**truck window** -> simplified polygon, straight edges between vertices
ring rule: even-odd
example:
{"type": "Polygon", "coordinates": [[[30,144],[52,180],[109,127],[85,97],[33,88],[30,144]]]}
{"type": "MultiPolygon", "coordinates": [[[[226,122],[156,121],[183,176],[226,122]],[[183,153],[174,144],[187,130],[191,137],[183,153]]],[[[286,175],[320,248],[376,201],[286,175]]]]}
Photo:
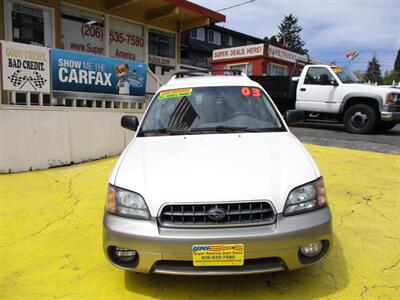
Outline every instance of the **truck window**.
{"type": "Polygon", "coordinates": [[[323,67],[310,67],[305,77],[304,84],[313,85],[331,85],[333,80],[335,80],[333,76],[329,71],[329,70],[323,67]]]}

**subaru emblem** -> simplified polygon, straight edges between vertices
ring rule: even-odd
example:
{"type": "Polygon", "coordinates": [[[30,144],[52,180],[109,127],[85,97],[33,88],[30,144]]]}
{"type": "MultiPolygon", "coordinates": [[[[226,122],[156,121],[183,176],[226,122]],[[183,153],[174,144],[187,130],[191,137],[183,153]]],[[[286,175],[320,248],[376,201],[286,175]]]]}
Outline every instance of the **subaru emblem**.
{"type": "Polygon", "coordinates": [[[209,218],[214,221],[222,220],[226,215],[226,211],[224,209],[220,208],[212,208],[208,210],[207,213],[208,218],[209,218]]]}

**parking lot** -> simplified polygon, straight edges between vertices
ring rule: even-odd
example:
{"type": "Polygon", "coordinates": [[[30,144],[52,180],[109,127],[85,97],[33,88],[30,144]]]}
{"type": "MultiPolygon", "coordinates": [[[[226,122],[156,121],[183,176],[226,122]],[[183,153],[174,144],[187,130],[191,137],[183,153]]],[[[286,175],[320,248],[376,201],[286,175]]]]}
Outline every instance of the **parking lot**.
{"type": "Polygon", "coordinates": [[[291,128],[294,134],[304,143],[316,144],[321,145],[371,151],[386,153],[400,154],[400,124],[399,124],[389,131],[384,133],[375,133],[364,135],[353,134],[346,132],[344,125],[334,123],[306,122],[291,128]]]}
{"type": "Polygon", "coordinates": [[[117,158],[46,170],[6,175],[0,175],[1,201],[0,217],[1,221],[0,247],[1,271],[0,290],[2,299],[148,299],[152,298],[175,299],[227,299],[400,299],[400,276],[399,207],[400,157],[396,155],[312,145],[307,146],[324,174],[334,225],[334,245],[329,257],[321,264],[290,272],[252,276],[205,278],[145,275],[126,272],[115,268],[106,260],[102,251],[102,217],[108,175],[117,158]]]}

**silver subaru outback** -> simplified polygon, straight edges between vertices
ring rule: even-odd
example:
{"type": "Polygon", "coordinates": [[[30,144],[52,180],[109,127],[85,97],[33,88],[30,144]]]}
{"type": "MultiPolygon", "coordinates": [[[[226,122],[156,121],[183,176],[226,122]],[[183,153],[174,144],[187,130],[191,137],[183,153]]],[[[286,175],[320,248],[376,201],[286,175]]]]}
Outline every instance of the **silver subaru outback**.
{"type": "Polygon", "coordinates": [[[135,136],[120,157],[110,177],[104,217],[104,252],[111,263],[120,268],[137,272],[185,275],[200,275],[253,274],[296,269],[322,261],[327,255],[332,245],[331,213],[328,206],[323,178],[316,164],[308,152],[290,131],[287,125],[299,122],[305,117],[302,111],[292,110],[282,117],[263,88],[238,71],[230,75],[218,76],[193,76],[180,72],[158,91],[148,108],[140,125],[136,116],[124,116],[121,121],[123,127],[136,131],[135,136]]]}

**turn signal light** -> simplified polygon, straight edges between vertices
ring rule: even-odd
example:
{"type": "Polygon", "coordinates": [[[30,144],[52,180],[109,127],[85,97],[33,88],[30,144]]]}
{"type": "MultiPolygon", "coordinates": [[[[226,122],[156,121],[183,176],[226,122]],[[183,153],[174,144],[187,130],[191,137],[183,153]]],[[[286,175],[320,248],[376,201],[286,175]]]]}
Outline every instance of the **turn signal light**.
{"type": "Polygon", "coordinates": [[[108,189],[106,205],[106,211],[110,213],[115,213],[116,211],[116,196],[115,189],[111,186],[109,186],[108,189]]]}

